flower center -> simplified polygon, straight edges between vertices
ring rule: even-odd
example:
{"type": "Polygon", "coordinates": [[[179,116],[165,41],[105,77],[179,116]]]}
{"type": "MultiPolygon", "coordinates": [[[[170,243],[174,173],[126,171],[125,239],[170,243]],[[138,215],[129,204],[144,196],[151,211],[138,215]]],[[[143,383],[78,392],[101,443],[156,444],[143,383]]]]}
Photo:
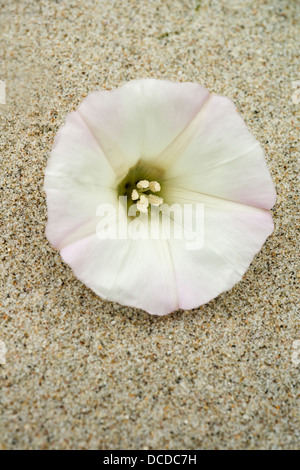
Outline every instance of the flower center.
{"type": "Polygon", "coordinates": [[[127,196],[127,207],[128,211],[131,206],[135,204],[138,211],[147,214],[153,205],[154,206],[158,207],[163,203],[162,190],[160,182],[164,179],[164,171],[162,168],[149,166],[148,162],[141,160],[134,166],[130,169],[125,177],[118,183],[117,188],[118,196],[127,196]]]}
{"type": "Polygon", "coordinates": [[[132,201],[137,201],[137,209],[141,212],[148,213],[149,204],[155,206],[159,206],[163,203],[163,199],[157,195],[153,194],[159,192],[161,188],[160,184],[156,181],[141,180],[136,184],[136,188],[132,190],[131,197],[132,201]]]}

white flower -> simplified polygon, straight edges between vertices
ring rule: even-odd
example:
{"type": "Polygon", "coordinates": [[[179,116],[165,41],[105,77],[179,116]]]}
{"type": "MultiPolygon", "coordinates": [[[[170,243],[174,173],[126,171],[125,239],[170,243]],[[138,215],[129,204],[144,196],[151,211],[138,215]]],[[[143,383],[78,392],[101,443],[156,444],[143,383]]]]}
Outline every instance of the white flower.
{"type": "MultiPolygon", "coordinates": [[[[162,315],[178,309],[191,309],[209,301],[238,282],[273,229],[273,223],[269,210],[275,202],[275,192],[261,146],[250,133],[229,98],[212,95],[200,85],[191,83],[179,83],[150,79],[132,81],[117,90],[94,92],[69,116],[59,132],[46,170],[45,189],[47,194],[48,214],[47,237],[54,247],[60,250],[62,258],[71,266],[76,276],[100,296],[127,305],[141,308],[153,314],[162,315]],[[204,244],[201,250],[188,251],[184,241],[173,237],[166,239],[98,238],[97,229],[99,218],[96,214],[100,204],[109,204],[117,208],[118,197],[127,195],[130,208],[137,207],[140,218],[148,219],[149,212],[160,209],[165,204],[204,204],[204,244]]],[[[110,224],[122,223],[125,219],[120,214],[117,222],[113,217],[110,224]]]]}

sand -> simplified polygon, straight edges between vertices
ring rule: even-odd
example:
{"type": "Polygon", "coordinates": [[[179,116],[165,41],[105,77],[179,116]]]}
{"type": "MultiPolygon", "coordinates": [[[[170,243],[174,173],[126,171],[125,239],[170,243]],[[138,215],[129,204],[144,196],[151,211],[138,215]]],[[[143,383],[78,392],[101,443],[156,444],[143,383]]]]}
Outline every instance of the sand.
{"type": "Polygon", "coordinates": [[[141,0],[66,2],[11,0],[0,5],[0,79],[6,83],[6,104],[0,104],[1,192],[1,310],[0,339],[7,349],[0,367],[0,449],[297,449],[300,437],[299,411],[300,333],[297,284],[299,274],[296,224],[300,105],[297,98],[300,77],[299,62],[299,2],[292,0],[241,1],[141,0]],[[46,208],[43,179],[53,140],[67,113],[76,108],[88,93],[96,89],[111,89],[131,79],[149,77],[202,83],[212,92],[231,97],[251,130],[263,146],[278,196],[274,211],[275,230],[253,262],[240,283],[205,306],[159,318],[138,310],[102,300],[80,282],[45,238],[46,208]]]}

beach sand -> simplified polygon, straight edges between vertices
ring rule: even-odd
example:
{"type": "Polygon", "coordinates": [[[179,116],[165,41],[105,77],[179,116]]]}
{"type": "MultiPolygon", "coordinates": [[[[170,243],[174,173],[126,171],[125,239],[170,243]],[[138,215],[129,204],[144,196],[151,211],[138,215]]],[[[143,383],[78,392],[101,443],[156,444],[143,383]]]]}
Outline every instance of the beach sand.
{"type": "Polygon", "coordinates": [[[6,84],[6,104],[0,104],[1,192],[1,309],[0,340],[7,346],[6,363],[0,366],[0,449],[299,449],[300,427],[299,412],[300,332],[297,290],[297,260],[296,215],[298,190],[296,157],[299,150],[299,109],[297,90],[300,86],[299,53],[299,2],[291,0],[241,1],[144,0],[65,2],[13,0],[0,5],[0,80],[6,84]],[[239,284],[206,305],[192,311],[177,312],[166,317],[151,316],[142,311],[102,300],[76,278],[44,236],[47,214],[43,185],[44,173],[55,135],[69,113],[93,90],[114,88],[132,79],[146,77],[198,82],[214,93],[231,97],[251,131],[263,146],[278,196],[273,213],[275,229],[239,284]]]}

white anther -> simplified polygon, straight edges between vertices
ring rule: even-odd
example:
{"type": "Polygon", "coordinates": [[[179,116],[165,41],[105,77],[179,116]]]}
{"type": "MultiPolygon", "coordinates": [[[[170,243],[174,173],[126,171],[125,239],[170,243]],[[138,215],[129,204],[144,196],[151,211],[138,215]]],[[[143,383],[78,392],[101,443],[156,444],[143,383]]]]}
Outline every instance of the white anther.
{"type": "Polygon", "coordinates": [[[150,190],[153,192],[157,192],[161,190],[161,188],[160,184],[156,181],[151,181],[149,184],[150,190]]]}
{"type": "Polygon", "coordinates": [[[147,208],[149,204],[149,202],[148,197],[146,195],[142,194],[140,197],[140,202],[146,206],[147,208]]]}
{"type": "Polygon", "coordinates": [[[163,203],[163,199],[161,197],[151,194],[148,197],[148,201],[150,204],[158,206],[162,204],[163,203]]]}
{"type": "Polygon", "coordinates": [[[142,180],[137,183],[137,188],[140,189],[145,189],[149,188],[149,181],[147,180],[142,180]]]}
{"type": "Polygon", "coordinates": [[[137,190],[134,189],[131,194],[131,199],[134,201],[139,199],[139,195],[137,191],[137,190]]]}
{"type": "Polygon", "coordinates": [[[147,206],[139,201],[138,203],[137,201],[137,208],[140,212],[147,213],[148,211],[148,210],[147,206]]]}

